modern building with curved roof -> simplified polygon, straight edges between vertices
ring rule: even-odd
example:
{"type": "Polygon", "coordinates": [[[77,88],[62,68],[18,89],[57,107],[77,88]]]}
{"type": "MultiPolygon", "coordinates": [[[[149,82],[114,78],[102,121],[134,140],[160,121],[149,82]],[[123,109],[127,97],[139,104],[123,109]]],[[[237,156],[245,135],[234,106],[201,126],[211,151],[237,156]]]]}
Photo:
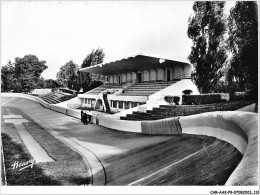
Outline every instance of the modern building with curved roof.
{"type": "Polygon", "coordinates": [[[192,66],[186,62],[163,58],[158,56],[150,56],[142,54],[137,55],[131,56],[120,60],[104,63],[80,69],[80,71],[85,72],[99,74],[104,76],[103,85],[85,93],[86,94],[79,94],[78,97],[81,101],[81,107],[94,108],[92,109],[108,112],[117,112],[139,106],[144,104],[149,105],[153,104],[154,105],[169,104],[165,100],[166,95],[172,97],[177,96],[181,98],[182,94],[199,94],[198,90],[195,84],[191,80],[192,66]]]}

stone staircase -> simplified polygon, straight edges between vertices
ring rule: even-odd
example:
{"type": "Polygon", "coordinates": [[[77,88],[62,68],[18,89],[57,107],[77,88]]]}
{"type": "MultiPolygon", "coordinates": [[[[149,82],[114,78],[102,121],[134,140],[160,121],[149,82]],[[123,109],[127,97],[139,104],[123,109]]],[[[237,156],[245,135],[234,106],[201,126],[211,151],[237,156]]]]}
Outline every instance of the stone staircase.
{"type": "Polygon", "coordinates": [[[102,85],[87,92],[85,94],[97,95],[103,91],[111,89],[121,89],[122,87],[122,85],[118,85],[112,84],[114,85],[110,84],[106,84],[102,85]]]}
{"type": "Polygon", "coordinates": [[[63,94],[62,92],[50,92],[50,93],[38,96],[40,98],[47,102],[47,103],[52,104],[56,104],[61,102],[66,101],[76,96],[72,95],[63,94]]]}
{"type": "Polygon", "coordinates": [[[132,84],[132,85],[127,87],[127,88],[122,91],[124,92],[119,95],[124,96],[149,96],[177,82],[178,81],[173,81],[169,82],[156,82],[138,83],[132,84]]]}

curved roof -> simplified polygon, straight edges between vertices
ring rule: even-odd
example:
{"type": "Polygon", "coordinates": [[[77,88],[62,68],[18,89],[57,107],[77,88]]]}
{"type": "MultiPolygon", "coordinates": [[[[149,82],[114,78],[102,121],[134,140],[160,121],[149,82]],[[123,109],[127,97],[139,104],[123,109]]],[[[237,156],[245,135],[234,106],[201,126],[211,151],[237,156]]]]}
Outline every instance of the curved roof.
{"type": "Polygon", "coordinates": [[[164,58],[150,56],[142,54],[138,54],[136,55],[127,57],[120,60],[104,63],[99,64],[92,66],[80,69],[80,71],[85,72],[94,73],[98,74],[109,75],[117,73],[121,73],[132,72],[141,71],[149,69],[163,68],[168,67],[172,67],[178,65],[183,66],[187,65],[192,66],[188,63],[164,58]]]}

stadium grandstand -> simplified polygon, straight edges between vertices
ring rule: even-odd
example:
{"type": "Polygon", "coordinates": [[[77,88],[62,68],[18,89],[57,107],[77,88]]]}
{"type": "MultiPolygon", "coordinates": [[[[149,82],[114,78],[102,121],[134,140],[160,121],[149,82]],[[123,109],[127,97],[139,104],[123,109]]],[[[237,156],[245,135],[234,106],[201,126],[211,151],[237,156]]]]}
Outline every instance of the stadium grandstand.
{"type": "Polygon", "coordinates": [[[38,89],[34,90],[32,94],[30,95],[35,95],[37,96],[46,102],[50,104],[57,104],[71,99],[72,98],[76,97],[76,92],[75,90],[71,90],[66,88],[59,88],[57,89],[38,89]]]}
{"type": "Polygon", "coordinates": [[[165,100],[165,96],[176,96],[180,97],[184,94],[199,94],[197,87],[191,80],[191,75],[192,67],[189,63],[166,58],[150,56],[141,54],[131,56],[123,59],[111,62],[99,64],[81,69],[80,71],[85,72],[99,74],[104,76],[103,85],[83,94],[79,94],[78,97],[80,100],[81,108],[83,107],[90,108],[94,110],[112,113],[115,113],[143,105],[143,104],[150,105],[161,105],[168,104],[165,100]]]}

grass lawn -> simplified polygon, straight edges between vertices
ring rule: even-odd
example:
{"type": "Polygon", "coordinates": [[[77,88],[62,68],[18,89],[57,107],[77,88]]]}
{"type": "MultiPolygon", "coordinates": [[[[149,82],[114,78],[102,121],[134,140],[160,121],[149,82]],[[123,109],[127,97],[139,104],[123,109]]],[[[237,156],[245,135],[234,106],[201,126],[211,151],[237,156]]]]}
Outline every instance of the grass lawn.
{"type": "MultiPolygon", "coordinates": [[[[19,169],[13,169],[12,165],[17,161],[23,163],[32,159],[32,158],[28,150],[25,146],[20,136],[12,123],[4,123],[3,118],[1,125],[2,132],[1,134],[4,154],[6,171],[7,185],[39,185],[43,186],[58,185],[87,185],[91,183],[90,170],[84,162],[81,156],[40,126],[36,123],[19,109],[9,107],[15,115],[21,115],[29,121],[29,123],[24,123],[24,126],[27,130],[55,162],[40,163],[34,164],[32,168],[29,167],[19,171],[19,169]]],[[[2,115],[7,115],[6,108],[8,107],[2,107],[2,115]]]]}

